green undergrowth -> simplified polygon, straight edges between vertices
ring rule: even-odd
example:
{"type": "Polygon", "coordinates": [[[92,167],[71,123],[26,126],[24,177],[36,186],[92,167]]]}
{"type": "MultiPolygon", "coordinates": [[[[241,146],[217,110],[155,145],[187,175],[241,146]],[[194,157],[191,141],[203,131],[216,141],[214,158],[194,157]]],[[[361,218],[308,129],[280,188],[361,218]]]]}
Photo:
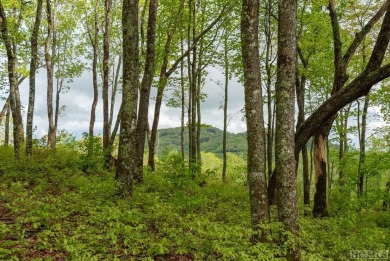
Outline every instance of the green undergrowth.
{"type": "Polygon", "coordinates": [[[14,163],[11,151],[2,149],[0,155],[2,164],[0,168],[0,260],[284,260],[285,251],[290,244],[300,244],[302,249],[302,260],[349,260],[349,250],[364,249],[384,250],[390,248],[388,213],[381,213],[369,210],[365,213],[356,213],[353,217],[341,215],[323,219],[314,219],[310,217],[301,217],[301,237],[299,241],[291,237],[282,245],[278,239],[283,232],[279,223],[272,223],[267,226],[270,242],[251,245],[250,240],[251,236],[248,191],[242,183],[227,182],[223,184],[218,178],[211,178],[204,175],[195,180],[190,179],[186,168],[175,156],[167,156],[161,159],[158,171],[154,173],[145,172],[144,184],[136,186],[132,199],[121,199],[116,194],[116,185],[113,173],[101,171],[82,172],[83,157],[69,150],[59,150],[55,152],[44,150],[38,151],[32,159],[14,163]]]}

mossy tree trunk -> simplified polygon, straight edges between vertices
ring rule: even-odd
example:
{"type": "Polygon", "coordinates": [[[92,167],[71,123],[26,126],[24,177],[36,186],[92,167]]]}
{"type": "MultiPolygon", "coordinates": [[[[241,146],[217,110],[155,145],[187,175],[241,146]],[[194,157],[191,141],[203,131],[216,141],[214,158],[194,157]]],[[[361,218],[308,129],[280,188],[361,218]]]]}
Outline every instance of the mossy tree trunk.
{"type": "Polygon", "coordinates": [[[104,156],[105,164],[106,168],[109,168],[109,162],[111,153],[109,148],[110,132],[111,127],[109,123],[110,123],[109,114],[109,82],[110,66],[109,62],[110,58],[110,45],[109,40],[111,21],[112,0],[104,0],[104,16],[103,39],[103,82],[102,87],[103,109],[103,144],[104,156]]]}
{"type": "Polygon", "coordinates": [[[22,120],[17,111],[17,107],[16,94],[15,96],[17,86],[16,77],[16,58],[15,53],[12,47],[12,43],[9,35],[9,31],[7,21],[7,17],[2,3],[0,0],[0,14],[1,36],[5,46],[6,47],[7,59],[8,74],[10,98],[9,102],[13,120],[13,131],[14,151],[14,155],[16,159],[20,159],[20,136],[21,134],[19,128],[19,124],[22,120]]]}
{"type": "MultiPolygon", "coordinates": [[[[290,232],[295,236],[299,236],[298,213],[298,207],[296,187],[296,164],[294,150],[295,143],[294,138],[295,125],[294,124],[294,114],[296,79],[297,52],[296,48],[297,44],[296,35],[296,11],[297,5],[295,0],[280,0],[278,10],[279,10],[278,19],[278,53],[277,72],[276,95],[276,125],[275,154],[275,161],[277,177],[277,200],[278,218],[283,224],[285,230],[290,232]]],[[[295,245],[288,250],[286,258],[289,260],[300,260],[299,255],[299,246],[295,245]]]]}
{"type": "Polygon", "coordinates": [[[247,176],[249,188],[251,218],[251,222],[254,233],[253,241],[265,240],[265,231],[260,227],[269,221],[269,215],[266,180],[266,172],[265,145],[264,138],[265,134],[263,113],[260,68],[259,45],[258,39],[259,15],[259,0],[243,0],[242,4],[241,25],[241,43],[243,64],[244,76],[245,98],[245,108],[247,128],[248,154],[248,172],[247,176]]]}
{"type": "Polygon", "coordinates": [[[139,0],[123,0],[122,16],[123,50],[123,76],[122,99],[121,124],[120,131],[116,177],[120,183],[119,192],[121,196],[128,197],[132,196],[133,180],[137,166],[136,153],[137,131],[136,133],[139,79],[139,55],[138,10],[139,0]]]}

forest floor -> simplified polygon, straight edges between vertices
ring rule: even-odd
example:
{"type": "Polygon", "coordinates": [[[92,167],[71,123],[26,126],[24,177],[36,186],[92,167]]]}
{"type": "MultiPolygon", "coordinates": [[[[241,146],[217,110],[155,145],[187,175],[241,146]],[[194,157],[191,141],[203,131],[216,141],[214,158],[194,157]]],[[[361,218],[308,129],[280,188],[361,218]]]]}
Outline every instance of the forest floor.
{"type": "Polygon", "coordinates": [[[339,199],[331,210],[331,217],[318,219],[301,215],[301,234],[299,239],[290,236],[288,241],[282,244],[278,239],[283,232],[280,224],[276,222],[277,214],[275,209],[271,210],[273,221],[267,226],[270,232],[268,243],[261,243],[254,245],[250,244],[251,231],[247,188],[241,183],[222,183],[219,179],[202,177],[205,182],[200,184],[199,180],[193,181],[179,171],[171,161],[162,164],[158,173],[146,173],[144,184],[135,187],[132,199],[121,199],[116,194],[116,186],[113,173],[106,172],[86,173],[81,170],[80,166],[65,158],[31,164],[21,166],[3,165],[4,172],[0,177],[0,260],[284,260],[285,250],[292,244],[300,244],[302,251],[302,260],[350,260],[350,251],[359,250],[374,250],[378,251],[390,249],[390,213],[381,211],[376,205],[369,208],[357,208],[356,202],[339,199]]]}

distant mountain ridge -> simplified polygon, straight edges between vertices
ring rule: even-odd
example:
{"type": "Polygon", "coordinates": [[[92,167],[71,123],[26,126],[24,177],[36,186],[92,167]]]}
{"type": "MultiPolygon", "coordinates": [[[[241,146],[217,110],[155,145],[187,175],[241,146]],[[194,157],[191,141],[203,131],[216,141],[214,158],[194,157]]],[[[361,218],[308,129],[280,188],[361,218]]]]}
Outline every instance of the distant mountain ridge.
{"type": "MultiPolygon", "coordinates": [[[[201,151],[207,152],[211,152],[221,157],[223,149],[223,131],[215,127],[209,126],[201,126],[201,135],[200,139],[201,145],[201,151]]],[[[162,155],[166,151],[176,150],[180,151],[181,143],[180,137],[181,129],[179,126],[174,128],[160,129],[158,131],[158,139],[156,145],[156,151],[158,155],[162,155]]],[[[234,133],[227,132],[227,151],[236,154],[242,155],[247,153],[247,142],[246,138],[247,136],[246,132],[234,134],[234,133]]],[[[188,128],[186,128],[184,137],[185,141],[185,147],[186,153],[188,156],[188,128]]]]}

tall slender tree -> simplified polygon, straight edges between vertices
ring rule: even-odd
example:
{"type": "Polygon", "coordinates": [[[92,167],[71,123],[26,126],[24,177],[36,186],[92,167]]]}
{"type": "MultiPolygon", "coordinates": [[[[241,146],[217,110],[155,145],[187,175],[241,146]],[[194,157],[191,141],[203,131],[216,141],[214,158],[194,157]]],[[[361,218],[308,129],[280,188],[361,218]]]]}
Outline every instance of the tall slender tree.
{"type": "MultiPolygon", "coordinates": [[[[98,87],[98,80],[97,76],[98,76],[97,70],[98,56],[98,37],[99,33],[98,20],[98,5],[99,1],[96,0],[94,5],[93,12],[93,28],[90,28],[88,21],[86,21],[88,37],[93,50],[92,63],[93,90],[93,101],[91,107],[91,113],[89,127],[89,136],[91,139],[94,135],[94,126],[96,118],[96,108],[98,101],[98,94],[99,96],[98,87]]],[[[87,6],[85,6],[86,12],[86,20],[88,20],[87,6]]],[[[90,144],[90,150],[92,147],[90,144]]]]}
{"type": "Polygon", "coordinates": [[[9,34],[9,30],[8,26],[6,13],[3,6],[3,4],[0,0],[0,14],[1,36],[3,41],[6,48],[7,55],[8,69],[8,78],[10,89],[9,87],[10,97],[10,107],[12,115],[13,121],[13,129],[14,151],[14,155],[16,159],[20,159],[20,136],[21,134],[19,130],[19,121],[21,122],[22,120],[17,111],[17,103],[16,90],[17,86],[16,75],[16,56],[13,48],[12,47],[12,42],[9,34]]]}
{"type": "Polygon", "coordinates": [[[30,75],[29,82],[30,80],[29,99],[27,116],[26,133],[26,153],[27,157],[32,157],[32,147],[33,125],[33,119],[35,100],[35,76],[37,67],[38,45],[38,37],[39,29],[42,17],[42,8],[43,0],[38,0],[35,21],[33,31],[31,37],[31,54],[30,71],[30,75]]]}
{"type": "Polygon", "coordinates": [[[103,43],[103,86],[102,90],[103,106],[103,148],[105,151],[105,160],[107,165],[109,160],[108,153],[109,155],[108,146],[110,137],[109,114],[109,82],[110,66],[109,62],[110,56],[110,48],[109,39],[111,18],[112,0],[105,0],[104,5],[104,20],[103,43]]]}
{"type": "MultiPolygon", "coordinates": [[[[153,123],[152,125],[150,137],[149,148],[148,164],[153,172],[155,169],[155,163],[154,159],[155,153],[155,147],[157,139],[157,132],[163,96],[165,88],[168,82],[168,78],[173,74],[180,64],[182,60],[189,56],[198,43],[227,13],[231,8],[229,8],[229,4],[223,5],[223,7],[218,16],[203,30],[194,38],[186,51],[182,55],[177,58],[170,68],[168,66],[168,62],[171,55],[171,51],[172,39],[177,26],[180,20],[176,20],[172,23],[172,27],[168,34],[166,42],[164,46],[164,54],[163,61],[161,66],[157,88],[156,102],[155,102],[153,123]]],[[[179,14],[175,17],[179,17],[181,14],[184,6],[180,5],[179,14]]],[[[184,0],[180,3],[183,4],[184,0]]]]}
{"type": "MultiPolygon", "coordinates": [[[[296,0],[279,0],[278,15],[278,53],[277,72],[276,95],[276,130],[275,153],[275,161],[277,177],[277,196],[278,218],[284,224],[284,229],[297,236],[299,232],[298,219],[298,206],[296,188],[296,172],[294,148],[294,116],[296,77],[297,40],[296,39],[296,0]]],[[[300,260],[299,253],[299,247],[293,245],[288,251],[287,260],[300,260]]]]}
{"type": "Polygon", "coordinates": [[[53,105],[53,97],[54,75],[54,66],[56,51],[56,34],[55,30],[56,22],[56,18],[57,0],[53,0],[53,5],[50,0],[46,0],[47,29],[47,35],[45,41],[45,58],[47,74],[47,109],[49,125],[48,134],[48,146],[53,150],[56,146],[56,133],[57,131],[55,127],[53,105]]]}
{"type": "Polygon", "coordinates": [[[251,221],[252,227],[255,232],[254,241],[265,239],[261,226],[269,221],[269,215],[266,180],[266,162],[264,154],[265,147],[264,138],[265,133],[264,124],[262,102],[262,95],[260,71],[259,42],[258,43],[259,36],[258,32],[259,22],[259,0],[243,0],[242,4],[241,25],[241,42],[244,76],[245,98],[245,111],[247,126],[248,154],[248,176],[251,216],[251,221]]]}
{"type": "Polygon", "coordinates": [[[150,92],[153,80],[154,75],[155,61],[155,52],[156,30],[157,12],[158,0],[150,0],[149,5],[148,28],[147,32],[146,55],[144,73],[140,89],[140,98],[138,115],[137,124],[137,169],[135,177],[134,177],[137,182],[141,183],[143,180],[143,160],[145,144],[145,140],[148,127],[148,116],[149,108],[150,92]]]}
{"type": "Polygon", "coordinates": [[[138,10],[139,0],[123,0],[122,12],[123,54],[123,76],[122,99],[121,121],[116,176],[120,183],[119,192],[123,197],[128,197],[132,195],[132,191],[134,174],[137,168],[136,153],[137,131],[136,133],[138,95],[139,83],[139,53],[138,10]]]}

